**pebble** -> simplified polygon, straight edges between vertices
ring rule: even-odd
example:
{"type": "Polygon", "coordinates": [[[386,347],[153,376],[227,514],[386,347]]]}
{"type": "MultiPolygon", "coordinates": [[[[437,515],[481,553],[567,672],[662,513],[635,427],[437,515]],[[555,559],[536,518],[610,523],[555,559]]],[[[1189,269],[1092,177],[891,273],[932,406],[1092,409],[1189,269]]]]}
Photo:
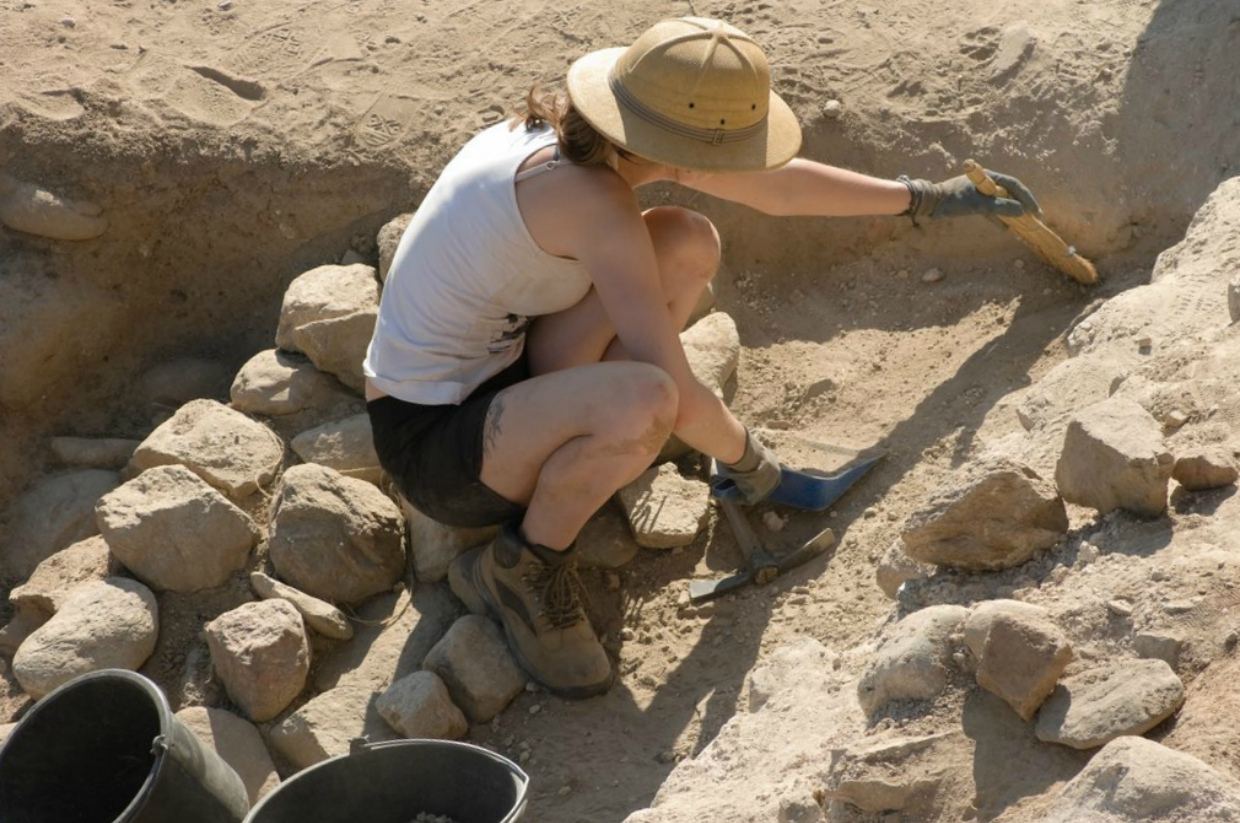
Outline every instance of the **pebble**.
{"type": "Polygon", "coordinates": [[[67,28],[76,28],[76,20],[71,17],[65,17],[59,20],[59,24],[67,28]]]}
{"type": "Polygon", "coordinates": [[[1025,261],[1021,259],[1016,259],[1013,264],[1017,270],[1023,270],[1025,267],[1025,261]]]}
{"type": "Polygon", "coordinates": [[[440,816],[425,812],[419,814],[408,823],[456,823],[453,819],[447,816],[440,816]]]}
{"type": "Polygon", "coordinates": [[[218,9],[222,11],[227,11],[231,9],[233,5],[232,0],[222,0],[218,4],[218,9]]]}
{"type": "Polygon", "coordinates": [[[530,706],[528,711],[531,716],[536,715],[541,711],[542,707],[540,704],[535,704],[530,706]]]}
{"type": "Polygon", "coordinates": [[[823,107],[823,113],[825,117],[833,119],[838,118],[842,112],[842,104],[839,100],[831,99],[826,102],[823,107]]]}
{"type": "Polygon", "coordinates": [[[909,271],[905,269],[900,269],[896,274],[896,278],[899,280],[907,280],[909,276],[909,271]]]}
{"type": "Polygon", "coordinates": [[[572,791],[571,785],[563,785],[557,792],[558,797],[567,797],[572,791]]]}
{"type": "Polygon", "coordinates": [[[1164,425],[1170,428],[1180,428],[1188,422],[1188,417],[1183,411],[1177,410],[1172,410],[1164,417],[1163,421],[1164,425]]]}
{"type": "Polygon", "coordinates": [[[935,283],[941,281],[944,276],[941,270],[933,268],[923,274],[921,279],[923,283],[935,283]]]}
{"type": "Polygon", "coordinates": [[[778,532],[782,531],[786,524],[786,520],[776,512],[772,511],[767,511],[763,516],[763,522],[767,529],[773,532],[778,532]]]}
{"type": "Polygon", "coordinates": [[[1117,616],[1126,617],[1132,616],[1133,611],[1133,605],[1127,601],[1121,600],[1114,600],[1107,603],[1107,609],[1117,616]]]}

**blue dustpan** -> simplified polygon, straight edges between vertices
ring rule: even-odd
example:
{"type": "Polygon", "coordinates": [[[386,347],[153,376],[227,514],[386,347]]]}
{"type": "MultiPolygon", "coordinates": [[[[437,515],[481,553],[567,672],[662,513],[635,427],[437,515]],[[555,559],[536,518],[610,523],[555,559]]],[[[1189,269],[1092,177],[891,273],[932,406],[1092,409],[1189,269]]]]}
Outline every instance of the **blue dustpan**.
{"type": "MultiPolygon", "coordinates": [[[[782,466],[780,484],[764,501],[804,510],[819,511],[825,510],[840,498],[882,458],[880,454],[832,476],[820,476],[782,466]]],[[[721,500],[743,503],[740,491],[731,479],[715,474],[710,481],[712,495],[721,500]]]]}

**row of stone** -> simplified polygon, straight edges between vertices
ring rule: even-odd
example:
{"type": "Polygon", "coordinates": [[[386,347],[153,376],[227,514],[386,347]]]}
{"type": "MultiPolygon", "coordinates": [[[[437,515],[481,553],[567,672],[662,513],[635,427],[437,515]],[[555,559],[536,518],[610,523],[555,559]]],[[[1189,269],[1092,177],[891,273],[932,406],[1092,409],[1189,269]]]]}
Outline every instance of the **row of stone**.
{"type": "MultiPolygon", "coordinates": [[[[1232,450],[1222,445],[1191,446],[1175,457],[1165,448],[1160,424],[1139,404],[1127,398],[1112,398],[1079,410],[1068,425],[1053,484],[1028,466],[1007,456],[991,455],[974,461],[906,520],[901,537],[903,551],[917,562],[971,571],[1000,570],[1016,566],[1063,540],[1069,525],[1064,501],[1106,512],[1121,509],[1146,517],[1156,517],[1166,511],[1169,481],[1175,478],[1186,490],[1197,491],[1233,484],[1239,475],[1232,450]]],[[[889,565],[882,568],[884,590],[896,585],[889,565]]],[[[906,567],[908,577],[919,573],[916,566],[906,567]]]]}
{"type": "Polygon", "coordinates": [[[1030,721],[1037,715],[1036,734],[1039,739],[1082,749],[1099,747],[1119,736],[1144,734],[1175,712],[1185,700],[1184,685],[1166,660],[1157,657],[1124,660],[1085,669],[1059,682],[1073,657],[1072,645],[1044,608],[1018,601],[993,599],[970,609],[952,605],[932,606],[916,612],[892,625],[884,634],[857,689],[862,708],[873,717],[895,700],[932,700],[948,687],[954,671],[971,672],[979,686],[1003,699],[1023,720],[1030,721]]]}

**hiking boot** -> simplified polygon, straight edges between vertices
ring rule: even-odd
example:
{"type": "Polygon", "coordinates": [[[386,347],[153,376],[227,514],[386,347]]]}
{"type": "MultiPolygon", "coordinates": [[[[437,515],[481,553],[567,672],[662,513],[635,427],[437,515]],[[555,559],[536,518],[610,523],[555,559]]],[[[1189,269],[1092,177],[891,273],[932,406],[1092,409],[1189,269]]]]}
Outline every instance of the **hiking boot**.
{"type": "Polygon", "coordinates": [[[580,597],[580,583],[570,551],[558,552],[524,541],[514,524],[507,524],[488,546],[471,551],[455,560],[449,575],[452,589],[474,613],[487,613],[502,625],[511,651],[525,670],[537,682],[558,696],[575,699],[602,694],[614,681],[612,667],[585,614],[580,597]]]}

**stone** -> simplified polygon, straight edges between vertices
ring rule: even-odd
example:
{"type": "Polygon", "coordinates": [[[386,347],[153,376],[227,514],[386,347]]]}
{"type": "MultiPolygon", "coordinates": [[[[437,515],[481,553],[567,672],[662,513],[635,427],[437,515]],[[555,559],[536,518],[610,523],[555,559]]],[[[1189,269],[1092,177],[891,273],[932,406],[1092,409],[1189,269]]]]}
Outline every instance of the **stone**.
{"type": "Polygon", "coordinates": [[[115,438],[55,437],[51,438],[51,449],[57,460],[66,465],[78,468],[90,468],[116,470],[123,468],[130,459],[140,442],[136,440],[115,438]]]}
{"type": "Polygon", "coordinates": [[[1068,359],[1058,364],[1028,388],[1016,408],[1019,421],[1026,430],[1054,431],[1066,425],[1071,415],[1082,408],[1107,399],[1117,378],[1131,373],[1139,361],[1138,355],[1125,349],[1121,352],[1109,352],[1105,355],[1068,359]]]}
{"type": "Polygon", "coordinates": [[[336,470],[346,477],[352,477],[378,485],[384,473],[375,450],[370,421],[367,413],[362,413],[340,420],[329,422],[304,432],[293,438],[290,444],[294,452],[306,462],[320,464],[336,470]]]}
{"type": "MultiPolygon", "coordinates": [[[[956,732],[916,737],[895,737],[877,742],[872,738],[862,738],[843,748],[833,749],[825,794],[832,802],[832,820],[839,811],[836,804],[845,803],[867,814],[874,815],[892,811],[903,812],[906,819],[930,819],[936,815],[927,806],[943,781],[942,767],[935,768],[932,762],[952,756],[962,743],[963,734],[956,732]]],[[[839,819],[849,819],[852,815],[840,814],[839,819]]]]}
{"type": "Polygon", "coordinates": [[[1016,566],[1054,545],[1066,534],[1068,523],[1065,507],[1054,486],[1027,466],[1005,457],[991,456],[974,462],[945,485],[906,520],[902,534],[905,550],[913,560],[972,571],[1000,570],[1016,566]]]}
{"type": "Polygon", "coordinates": [[[174,715],[237,773],[246,789],[249,801],[252,805],[279,786],[280,780],[261,734],[253,724],[225,710],[200,706],[183,708],[174,715]]]}
{"type": "Polygon", "coordinates": [[[205,630],[212,663],[230,698],[252,721],[261,722],[275,718],[300,694],[306,683],[310,666],[310,649],[301,614],[289,603],[281,598],[243,604],[206,623],[205,630]]]}
{"type": "Polygon", "coordinates": [[[1172,715],[1184,702],[1185,690],[1182,682],[1166,662],[1158,659],[1121,660],[1068,678],[1056,688],[1039,713],[1036,728],[1037,737],[1043,741],[1063,744],[1078,749],[1096,748],[1124,735],[1142,735],[1172,715]]]}
{"type": "Polygon", "coordinates": [[[354,638],[347,643],[338,645],[316,660],[313,674],[315,689],[324,691],[341,686],[359,686],[376,693],[384,691],[395,680],[421,669],[426,656],[461,614],[460,603],[442,586],[420,586],[412,593],[402,588],[399,593],[386,593],[375,596],[358,607],[354,638]]]}
{"type": "Polygon", "coordinates": [[[728,380],[734,375],[739,361],[740,345],[739,334],[734,320],[725,312],[714,312],[704,317],[679,336],[693,374],[705,385],[721,397],[728,380]]]}
{"type": "Polygon", "coordinates": [[[897,700],[926,700],[934,698],[946,688],[949,678],[948,664],[951,656],[951,638],[959,629],[968,615],[968,609],[953,605],[936,605],[914,612],[888,628],[871,658],[869,666],[861,678],[857,690],[859,702],[867,715],[873,716],[890,702],[897,700]]]}
{"type": "Polygon", "coordinates": [[[685,823],[759,821],[774,823],[823,823],[828,817],[820,804],[834,741],[862,738],[866,730],[865,717],[856,701],[855,673],[839,666],[838,658],[814,638],[801,636],[773,649],[749,676],[751,699],[748,710],[731,711],[731,699],[716,692],[697,709],[707,718],[719,711],[730,717],[699,751],[691,744],[671,750],[671,761],[679,761],[665,778],[660,775],[658,792],[648,803],[652,807],[631,813],[624,823],[685,823]],[[752,699],[753,689],[760,680],[763,699],[757,705],[752,699]]]}
{"type": "Polygon", "coordinates": [[[1231,449],[1223,445],[1200,447],[1190,452],[1177,455],[1172,472],[1172,478],[1189,491],[1200,491],[1234,484],[1240,475],[1231,449]]]}
{"type": "Polygon", "coordinates": [[[213,400],[195,400],[183,406],[145,439],[136,451],[130,465],[138,471],[170,464],[182,464],[233,499],[240,499],[265,486],[274,478],[284,459],[284,442],[264,425],[213,400]]]}
{"type": "Polygon", "coordinates": [[[423,667],[439,676],[446,685],[454,703],[460,707],[472,723],[487,723],[506,707],[525,687],[527,678],[509,650],[502,631],[493,621],[478,615],[467,615],[457,620],[442,639],[427,654],[423,667]]]}
{"type": "Polygon", "coordinates": [[[244,567],[261,533],[252,519],[191,470],[178,464],[151,468],[101,498],[96,508],[99,527],[113,554],[140,579],[157,591],[191,592],[219,586],[244,567]]]}
{"type": "Polygon", "coordinates": [[[1006,615],[1018,620],[1053,622],[1050,614],[1045,608],[1021,601],[1006,599],[985,600],[974,607],[964,625],[964,642],[976,661],[980,660],[988,634],[996,618],[1000,615],[1006,615]]]}
{"type": "Polygon", "coordinates": [[[1089,762],[1049,803],[1044,814],[1035,823],[1134,823],[1157,820],[1172,823],[1234,823],[1240,820],[1240,783],[1229,775],[1217,771],[1196,758],[1140,737],[1128,736],[1114,740],[1099,751],[1089,762]]]}
{"type": "Polygon", "coordinates": [[[379,256],[379,262],[378,275],[381,282],[385,283],[400,240],[414,216],[411,212],[398,215],[383,226],[377,234],[377,244],[379,256]]]}
{"type": "MultiPolygon", "coordinates": [[[[109,224],[101,206],[92,202],[61,197],[37,184],[21,180],[0,171],[0,223],[13,230],[61,241],[81,241],[96,238],[105,232],[109,224]]],[[[61,19],[60,24],[70,29],[76,22],[67,17],[61,19]]]]}
{"type": "Polygon", "coordinates": [[[429,671],[418,671],[397,680],[380,696],[376,704],[378,711],[391,727],[407,738],[460,739],[468,730],[468,723],[463,713],[452,701],[446,686],[439,676],[429,671]]]}
{"type": "Polygon", "coordinates": [[[637,544],[648,548],[666,549],[690,545],[705,524],[709,508],[709,486],[701,481],[682,477],[674,464],[662,464],[645,472],[632,483],[620,489],[616,495],[627,516],[637,544]]]}
{"type": "Polygon", "coordinates": [[[297,349],[305,354],[318,369],[333,375],[345,385],[359,393],[364,391],[365,379],[362,366],[377,320],[377,306],[368,310],[308,323],[293,330],[292,337],[297,349]]]}
{"type": "Polygon", "coordinates": [[[1230,320],[1234,323],[1240,320],[1240,275],[1236,275],[1229,280],[1227,286],[1227,301],[1230,320]]]}
{"type": "Polygon", "coordinates": [[[1146,631],[1137,634],[1133,640],[1133,647],[1139,657],[1147,659],[1157,659],[1166,662],[1174,671],[1178,666],[1183,644],[1180,637],[1161,631],[1146,631]]]}
{"type": "Polygon", "coordinates": [[[8,526],[0,561],[8,575],[23,580],[29,577],[41,562],[62,549],[98,533],[94,510],[96,501],[119,484],[120,478],[116,472],[94,469],[87,469],[59,474],[40,480],[16,498],[9,506],[6,513],[8,526]]]}
{"type": "Polygon", "coordinates": [[[344,640],[352,638],[354,634],[353,626],[344,613],[327,603],[272,578],[261,572],[253,572],[250,576],[251,589],[262,599],[280,599],[288,602],[300,613],[307,627],[326,637],[344,640]]]}
{"type": "Polygon", "coordinates": [[[230,375],[229,367],[220,362],[195,358],[180,358],[151,367],[143,376],[140,382],[142,395],[148,404],[173,410],[195,400],[204,399],[220,399],[226,394],[230,375]]]}
{"type": "Polygon", "coordinates": [[[56,614],[27,638],[16,652],[12,662],[13,673],[26,693],[37,699],[79,675],[108,668],[138,669],[154,651],[159,630],[158,605],[152,592],[139,582],[123,578],[109,578],[82,584],[73,591],[56,614]]]}
{"type": "Polygon", "coordinates": [[[1158,517],[1166,510],[1167,489],[1175,461],[1163,444],[1160,424],[1133,399],[1112,398],[1088,407],[1075,414],[1067,427],[1063,450],[1056,469],[1055,481],[1064,500],[1104,512],[1122,508],[1140,516],[1158,517]]]}
{"type": "Polygon", "coordinates": [[[243,365],[235,377],[230,390],[231,403],[234,408],[247,413],[274,416],[293,414],[307,409],[330,406],[349,396],[349,392],[336,378],[317,369],[304,355],[272,349],[258,353],[243,365]]]}
{"type": "Polygon", "coordinates": [[[639,552],[639,546],[634,538],[626,515],[618,504],[609,500],[588,520],[576,539],[576,553],[578,563],[586,567],[617,569],[630,563],[639,552]]]}
{"type": "Polygon", "coordinates": [[[446,579],[451,561],[471,548],[488,543],[499,531],[499,526],[474,528],[456,527],[444,524],[422,513],[407,501],[401,498],[401,509],[408,531],[408,541],[417,580],[424,583],[433,583],[446,579]]]}
{"type": "Polygon", "coordinates": [[[876,582],[886,595],[893,600],[897,600],[897,594],[901,585],[906,581],[928,577],[935,571],[933,566],[921,563],[908,556],[902,540],[896,539],[878,560],[875,569],[876,582]]]}
{"type": "Polygon", "coordinates": [[[1038,40],[1025,21],[1017,21],[1003,30],[994,59],[991,65],[991,83],[1004,83],[1018,73],[1032,55],[1038,40]]]}
{"type": "Polygon", "coordinates": [[[270,747],[298,770],[305,769],[327,759],[349,753],[351,739],[366,736],[372,744],[399,738],[380,716],[375,705],[378,696],[367,688],[355,686],[341,686],[319,694],[267,731],[270,747]]]}
{"type": "Polygon", "coordinates": [[[402,517],[396,505],[372,484],[342,476],[330,468],[309,464],[288,468],[272,504],[269,546],[270,557],[278,575],[295,588],[329,602],[355,604],[374,594],[388,590],[402,577],[406,565],[402,517]]]}
{"type": "Polygon", "coordinates": [[[19,608],[26,608],[40,612],[48,618],[62,607],[73,589],[85,582],[102,580],[115,574],[118,565],[102,536],[94,536],[60,551],[43,561],[27,581],[10,592],[9,599],[19,608]]]}
{"type": "Polygon", "coordinates": [[[342,317],[364,311],[377,309],[379,297],[379,285],[374,268],[363,264],[354,264],[349,266],[327,265],[309,270],[296,277],[285,291],[275,340],[276,347],[288,351],[303,351],[294,339],[296,330],[311,323],[342,317]]]}
{"type": "Polygon", "coordinates": [[[976,676],[978,685],[1001,698],[1025,721],[1029,721],[1055,687],[1059,677],[1073,657],[1071,644],[1061,630],[1050,621],[1010,612],[999,612],[992,617],[978,662],[976,676]]]}

